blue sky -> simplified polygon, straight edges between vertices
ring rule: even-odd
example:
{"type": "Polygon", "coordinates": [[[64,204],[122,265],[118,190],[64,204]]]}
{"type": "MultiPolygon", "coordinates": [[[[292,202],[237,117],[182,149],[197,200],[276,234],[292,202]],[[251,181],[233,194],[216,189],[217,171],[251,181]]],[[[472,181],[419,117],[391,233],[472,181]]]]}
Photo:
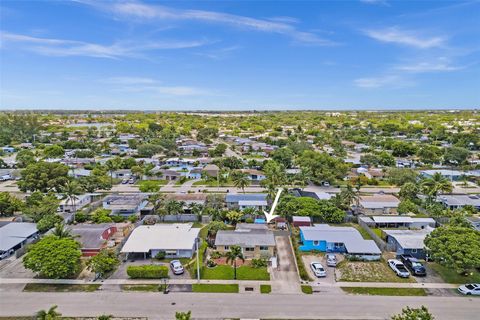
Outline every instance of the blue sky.
{"type": "Polygon", "coordinates": [[[0,109],[36,108],[67,109],[153,109],[164,110],[209,109],[213,110],[256,109],[388,109],[432,108],[472,108],[480,106],[480,2],[476,1],[300,1],[212,1],[208,2],[110,1],[77,0],[73,1],[7,1],[0,4],[0,109]]]}

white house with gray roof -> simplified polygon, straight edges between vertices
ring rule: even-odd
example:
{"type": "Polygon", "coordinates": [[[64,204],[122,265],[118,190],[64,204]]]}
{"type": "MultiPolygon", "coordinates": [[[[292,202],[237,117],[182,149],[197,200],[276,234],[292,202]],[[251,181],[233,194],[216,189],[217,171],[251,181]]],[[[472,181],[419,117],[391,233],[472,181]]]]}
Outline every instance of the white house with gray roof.
{"type": "Polygon", "coordinates": [[[268,205],[267,198],[267,194],[260,193],[258,194],[227,194],[225,201],[228,209],[243,210],[247,208],[253,208],[257,210],[266,210],[268,205]]]}
{"type": "Polygon", "coordinates": [[[218,230],[215,240],[215,246],[217,250],[222,253],[225,253],[229,251],[231,246],[241,246],[244,257],[248,259],[253,258],[265,258],[267,259],[275,256],[276,252],[275,248],[276,244],[273,231],[269,230],[265,224],[238,224],[235,230],[218,230]]]}

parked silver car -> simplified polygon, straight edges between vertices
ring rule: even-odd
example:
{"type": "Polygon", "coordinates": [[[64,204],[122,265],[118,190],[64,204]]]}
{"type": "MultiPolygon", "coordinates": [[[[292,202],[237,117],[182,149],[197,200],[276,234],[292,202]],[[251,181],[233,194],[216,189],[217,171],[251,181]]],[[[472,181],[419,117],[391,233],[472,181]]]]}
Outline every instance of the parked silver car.
{"type": "Polygon", "coordinates": [[[397,274],[397,276],[404,278],[408,278],[410,275],[409,271],[406,268],[401,261],[400,261],[396,259],[389,259],[388,262],[388,264],[393,271],[397,274]]]}
{"type": "Polygon", "coordinates": [[[468,295],[480,295],[480,284],[478,283],[473,283],[471,284],[466,284],[459,287],[458,290],[461,294],[468,295]]]}
{"type": "Polygon", "coordinates": [[[175,275],[179,275],[184,273],[184,268],[179,260],[172,260],[170,263],[170,267],[172,271],[175,275]]]}
{"type": "Polygon", "coordinates": [[[316,277],[326,277],[326,271],[323,266],[320,262],[312,262],[310,265],[312,271],[316,277]]]}
{"type": "Polygon", "coordinates": [[[337,263],[337,260],[335,254],[331,253],[327,253],[326,256],[327,266],[332,267],[336,267],[337,263]]]}

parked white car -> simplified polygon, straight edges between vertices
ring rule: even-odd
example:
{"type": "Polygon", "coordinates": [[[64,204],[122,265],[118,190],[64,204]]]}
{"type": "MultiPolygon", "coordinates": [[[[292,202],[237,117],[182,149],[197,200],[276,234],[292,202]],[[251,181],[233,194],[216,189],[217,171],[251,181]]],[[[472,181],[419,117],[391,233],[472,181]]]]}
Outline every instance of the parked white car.
{"type": "Polygon", "coordinates": [[[170,267],[172,271],[175,275],[179,275],[184,273],[184,269],[180,261],[178,260],[172,260],[170,263],[170,267]]]}
{"type": "Polygon", "coordinates": [[[401,261],[400,261],[396,259],[389,259],[388,262],[388,264],[393,271],[397,274],[397,276],[404,278],[408,278],[410,275],[409,271],[406,268],[401,261]]]}
{"type": "Polygon", "coordinates": [[[478,283],[473,283],[471,284],[466,284],[459,287],[458,290],[461,294],[468,295],[480,295],[480,284],[478,283]]]}
{"type": "Polygon", "coordinates": [[[327,266],[332,267],[336,267],[337,263],[337,260],[335,254],[331,253],[327,253],[326,256],[327,266]]]}
{"type": "Polygon", "coordinates": [[[320,262],[313,262],[310,264],[311,268],[311,269],[316,277],[326,277],[326,271],[323,266],[320,262]]]}

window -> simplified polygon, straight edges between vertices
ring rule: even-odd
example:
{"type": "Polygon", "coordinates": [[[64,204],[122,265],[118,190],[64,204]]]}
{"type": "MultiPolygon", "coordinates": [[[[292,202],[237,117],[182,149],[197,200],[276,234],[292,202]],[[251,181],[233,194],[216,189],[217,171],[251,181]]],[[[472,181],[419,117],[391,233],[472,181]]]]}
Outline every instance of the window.
{"type": "Polygon", "coordinates": [[[267,246],[260,246],[259,249],[264,251],[269,250],[269,247],[267,246]]]}
{"type": "Polygon", "coordinates": [[[252,247],[247,247],[246,246],[245,251],[250,252],[254,251],[254,248],[252,247]]]}
{"type": "Polygon", "coordinates": [[[229,250],[229,246],[224,246],[224,250],[229,250]]]}
{"type": "Polygon", "coordinates": [[[313,241],[313,245],[316,246],[320,245],[319,244],[319,241],[313,241]]]}
{"type": "Polygon", "coordinates": [[[411,249],[411,253],[417,253],[417,249],[411,249]]]}

